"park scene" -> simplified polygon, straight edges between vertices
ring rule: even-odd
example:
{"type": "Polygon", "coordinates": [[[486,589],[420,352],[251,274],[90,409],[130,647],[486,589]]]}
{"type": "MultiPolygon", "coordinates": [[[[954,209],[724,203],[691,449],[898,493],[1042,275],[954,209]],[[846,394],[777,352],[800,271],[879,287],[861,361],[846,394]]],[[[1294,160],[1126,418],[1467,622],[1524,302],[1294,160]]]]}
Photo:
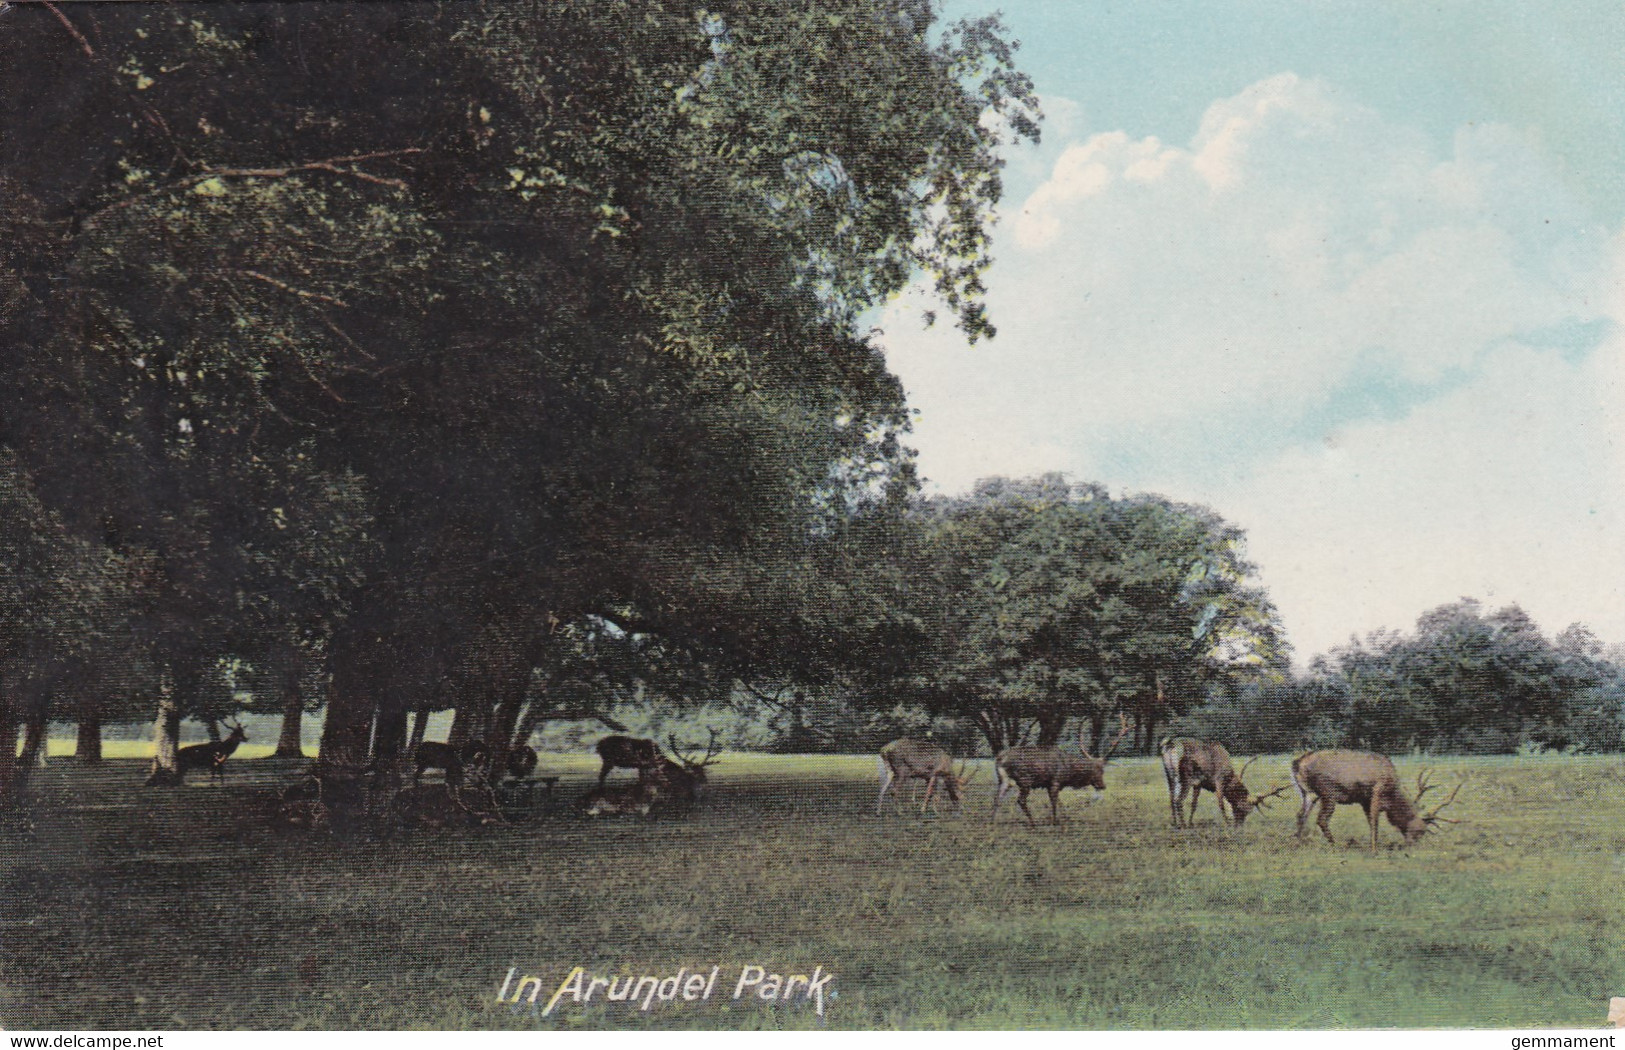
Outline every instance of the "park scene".
{"type": "MultiPolygon", "coordinates": [[[[1022,0],[1000,14],[968,0],[743,0],[698,7],[657,0],[392,0],[386,3],[0,4],[0,1028],[31,1029],[1262,1029],[1600,1027],[1625,987],[1625,560],[1617,177],[1625,130],[1578,144],[1592,95],[1541,112],[1423,45],[1457,35],[1452,16],[1391,7],[1295,9],[1260,29],[1241,5],[1131,13],[1022,0]],[[1358,24],[1364,43],[1334,62],[1324,44],[1358,24]],[[1154,86],[1124,71],[1134,51],[1166,75],[1154,86]]],[[[1553,38],[1579,51],[1625,34],[1619,14],[1556,18],[1553,38]]],[[[1520,52],[1502,74],[1568,98],[1567,64],[1520,52]]],[[[1459,41],[1495,56],[1522,30],[1512,15],[1459,41]]]]}

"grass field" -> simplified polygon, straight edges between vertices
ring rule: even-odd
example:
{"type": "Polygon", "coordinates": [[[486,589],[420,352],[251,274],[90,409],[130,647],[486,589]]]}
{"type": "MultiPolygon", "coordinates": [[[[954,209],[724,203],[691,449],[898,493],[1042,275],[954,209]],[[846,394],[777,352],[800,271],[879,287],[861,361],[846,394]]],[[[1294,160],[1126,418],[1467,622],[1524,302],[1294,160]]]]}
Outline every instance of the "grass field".
{"type": "MultiPolygon", "coordinates": [[[[582,818],[569,809],[519,825],[370,841],[275,831],[241,814],[293,770],[267,760],[234,761],[228,786],[143,790],[141,761],[119,757],[92,771],[62,760],[39,772],[33,832],[0,831],[0,1027],[166,1028],[971,1027],[1198,1028],[1602,1026],[1610,995],[1625,995],[1625,769],[1618,758],[1534,758],[1431,761],[1442,784],[1473,771],[1452,813],[1468,820],[1405,850],[1385,823],[1381,851],[1368,854],[1358,807],[1341,808],[1333,826],[1340,844],[1293,840],[1293,803],[1286,799],[1236,833],[1217,828],[1209,795],[1192,830],[1172,830],[1159,766],[1144,758],[1113,763],[1100,804],[1068,791],[1065,826],[1027,828],[1012,805],[991,825],[989,774],[980,774],[962,816],[874,815],[874,759],[725,756],[707,797],[688,819],[582,818]],[[606,976],[723,971],[713,1000],[639,1008],[621,1003],[563,1004],[551,1015],[494,1001],[509,968],[544,978],[543,1003],[575,965],[606,976]],[[834,972],[824,1018],[805,1005],[731,1000],[732,982],[746,963],[785,973],[834,972]]],[[[541,771],[564,774],[561,796],[575,798],[596,773],[587,757],[544,756],[541,771]]],[[[1285,756],[1259,761],[1249,779],[1286,783],[1285,756]]]]}

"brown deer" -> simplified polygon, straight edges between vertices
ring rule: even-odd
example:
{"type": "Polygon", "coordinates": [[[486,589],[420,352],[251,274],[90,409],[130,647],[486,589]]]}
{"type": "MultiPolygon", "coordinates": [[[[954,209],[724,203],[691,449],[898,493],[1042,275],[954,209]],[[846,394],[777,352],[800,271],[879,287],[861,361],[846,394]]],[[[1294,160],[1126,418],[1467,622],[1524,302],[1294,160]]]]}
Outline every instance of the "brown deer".
{"type": "Polygon", "coordinates": [[[999,803],[1012,787],[1018,790],[1018,803],[1032,825],[1035,821],[1027,805],[1028,793],[1035,787],[1047,789],[1051,803],[1052,823],[1059,824],[1058,800],[1061,789],[1091,787],[1099,794],[1105,790],[1104,768],[1112,753],[1129,731],[1125,716],[1119,733],[1099,758],[1089,755],[1084,735],[1087,724],[1080,726],[1079,737],[1080,754],[1074,754],[1055,747],[1015,746],[1000,752],[995,761],[995,770],[998,782],[993,802],[993,818],[996,822],[999,803]]]}
{"type": "Polygon", "coordinates": [[[668,737],[672,752],[678,757],[676,761],[662,754],[654,764],[644,767],[640,772],[640,781],[658,785],[661,795],[681,807],[691,806],[697,796],[697,786],[707,782],[706,768],[717,762],[716,756],[720,749],[716,743],[716,730],[712,729],[709,734],[705,756],[696,760],[691,752],[686,755],[673,734],[668,737]]]}
{"type": "Polygon", "coordinates": [[[598,785],[588,790],[581,799],[579,805],[587,816],[616,815],[631,813],[647,816],[662,796],[658,781],[641,779],[631,785],[621,784],[613,786],[598,785]]]}
{"type": "Polygon", "coordinates": [[[889,743],[880,748],[878,766],[881,783],[876,810],[877,815],[881,814],[885,797],[892,790],[895,803],[895,786],[901,781],[922,779],[926,781],[925,797],[920,811],[923,816],[927,806],[934,802],[933,793],[940,782],[956,807],[960,805],[959,793],[976,774],[965,775],[963,764],[957,772],[953,769],[953,756],[936,744],[905,737],[889,743]]]}
{"type": "Polygon", "coordinates": [[[1186,827],[1192,825],[1201,790],[1205,788],[1215,794],[1221,823],[1233,823],[1238,828],[1253,810],[1261,808],[1271,799],[1287,790],[1286,784],[1262,794],[1250,795],[1243,781],[1246,771],[1257,757],[1244,764],[1240,773],[1236,772],[1227,749],[1219,742],[1205,742],[1189,737],[1167,737],[1160,742],[1159,749],[1169,791],[1174,827],[1186,827]],[[1189,818],[1184,815],[1184,803],[1190,797],[1189,818]],[[1227,819],[1226,803],[1228,803],[1233,820],[1227,819]]]}
{"type": "Polygon", "coordinates": [[[538,763],[538,755],[535,749],[525,743],[508,748],[503,766],[507,778],[513,782],[523,781],[533,773],[538,763]]]}
{"type": "Polygon", "coordinates": [[[187,746],[179,749],[176,754],[178,772],[183,782],[187,771],[195,769],[209,769],[212,778],[217,779],[223,786],[223,768],[226,761],[246,739],[245,731],[239,722],[231,728],[231,733],[222,741],[187,746]]]}
{"type": "Polygon", "coordinates": [[[1453,803],[1462,786],[1461,782],[1444,802],[1422,815],[1415,805],[1433,785],[1427,781],[1427,770],[1419,774],[1414,798],[1406,797],[1391,759],[1377,753],[1343,750],[1325,750],[1302,754],[1291,763],[1293,781],[1302,802],[1297,821],[1297,837],[1303,838],[1312,795],[1320,802],[1317,823],[1328,842],[1335,842],[1328,825],[1337,804],[1357,803],[1363,807],[1369,821],[1372,853],[1376,850],[1380,815],[1386,814],[1390,823],[1404,834],[1404,845],[1410,845],[1439,823],[1460,823],[1438,815],[1447,806],[1453,803]]]}
{"type": "Polygon", "coordinates": [[[654,766],[664,758],[655,740],[613,735],[601,739],[595,747],[602,763],[598,784],[602,786],[610,772],[616,768],[626,768],[640,770],[654,766]]]}
{"type": "Polygon", "coordinates": [[[488,755],[486,745],[480,740],[470,740],[459,748],[447,743],[429,741],[420,743],[414,752],[411,782],[415,787],[423,771],[431,769],[442,769],[446,784],[456,787],[462,784],[465,773],[483,769],[488,755]]]}

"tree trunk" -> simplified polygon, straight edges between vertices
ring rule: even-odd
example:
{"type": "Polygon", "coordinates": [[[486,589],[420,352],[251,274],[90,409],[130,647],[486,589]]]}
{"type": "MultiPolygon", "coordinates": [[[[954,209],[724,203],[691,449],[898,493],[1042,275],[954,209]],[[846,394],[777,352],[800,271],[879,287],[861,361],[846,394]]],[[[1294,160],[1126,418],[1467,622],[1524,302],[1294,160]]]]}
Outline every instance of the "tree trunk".
{"type": "Polygon", "coordinates": [[[31,712],[26,722],[26,732],[23,750],[18,763],[25,770],[47,766],[47,721],[44,711],[31,712]]]}
{"type": "Polygon", "coordinates": [[[78,725],[75,755],[80,764],[91,766],[101,765],[103,760],[101,726],[100,719],[92,714],[82,718],[78,725]]]}
{"type": "Polygon", "coordinates": [[[19,783],[20,775],[17,762],[17,743],[20,724],[18,706],[4,679],[0,677],[0,810],[10,808],[21,789],[19,783]]]}
{"type": "Polygon", "coordinates": [[[296,689],[286,700],[279,738],[273,758],[303,758],[302,740],[303,699],[296,689]]]}
{"type": "Polygon", "coordinates": [[[324,768],[359,771],[368,764],[375,714],[377,710],[376,682],[359,639],[350,638],[341,643],[335,639],[327,714],[320,746],[319,761],[324,768]]]}
{"type": "Polygon", "coordinates": [[[173,673],[166,670],[160,678],[158,703],[154,724],[154,741],[155,753],[146,786],[181,786],[183,782],[177,759],[180,716],[175,696],[175,679],[173,673]]]}

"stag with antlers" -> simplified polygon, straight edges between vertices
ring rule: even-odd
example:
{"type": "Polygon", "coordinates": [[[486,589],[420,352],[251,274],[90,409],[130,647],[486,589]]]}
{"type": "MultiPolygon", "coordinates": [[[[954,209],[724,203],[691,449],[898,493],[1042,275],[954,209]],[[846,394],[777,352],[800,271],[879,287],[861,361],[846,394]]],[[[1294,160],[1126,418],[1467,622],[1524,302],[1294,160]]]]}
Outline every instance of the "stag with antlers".
{"type": "Polygon", "coordinates": [[[692,804],[696,796],[698,785],[706,783],[706,769],[718,761],[716,757],[720,750],[716,740],[717,731],[710,728],[705,755],[700,759],[693,758],[693,749],[685,749],[672,734],[667,737],[676,761],[661,754],[655,763],[640,771],[640,781],[653,783],[659,785],[662,797],[671,799],[675,804],[685,807],[692,804]]]}
{"type": "Polygon", "coordinates": [[[1027,804],[1028,793],[1035,787],[1047,789],[1052,806],[1052,823],[1059,824],[1058,800],[1061,789],[1093,787],[1097,795],[1105,789],[1104,768],[1111,755],[1129,731],[1126,718],[1121,719],[1121,730],[1099,758],[1089,755],[1084,734],[1085,727],[1080,727],[1079,740],[1080,756],[1055,747],[1015,746],[1002,751],[995,760],[997,783],[993,806],[993,817],[996,822],[999,803],[1012,788],[1018,790],[1018,804],[1032,825],[1035,821],[1027,804]]]}
{"type": "Polygon", "coordinates": [[[1205,742],[1189,737],[1170,737],[1162,740],[1159,747],[1170,797],[1170,803],[1175,827],[1191,827],[1201,790],[1205,788],[1214,794],[1222,823],[1232,823],[1238,828],[1253,810],[1261,808],[1271,799],[1287,790],[1287,784],[1258,795],[1250,795],[1243,781],[1247,770],[1257,758],[1249,760],[1238,774],[1226,748],[1218,742],[1205,742]],[[1185,816],[1184,805],[1187,796],[1190,800],[1189,816],[1185,816]],[[1227,819],[1226,808],[1228,803],[1232,819],[1227,819]]]}
{"type": "Polygon", "coordinates": [[[1415,806],[1434,785],[1428,781],[1428,770],[1419,774],[1414,797],[1406,797],[1391,759],[1375,753],[1341,750],[1309,752],[1294,759],[1291,765],[1294,784],[1302,800],[1297,823],[1297,836],[1302,839],[1313,797],[1319,801],[1317,823],[1328,842],[1335,842],[1328,825],[1337,804],[1357,803],[1363,807],[1369,821],[1371,850],[1376,851],[1380,816],[1385,813],[1390,823],[1404,834],[1404,845],[1410,845],[1439,823],[1460,823],[1438,814],[1455,801],[1463,784],[1459,783],[1446,800],[1423,815],[1415,806]]]}
{"type": "Polygon", "coordinates": [[[208,769],[212,779],[217,779],[223,786],[223,771],[226,761],[246,739],[246,732],[239,722],[231,726],[231,732],[227,738],[217,742],[193,745],[181,748],[176,752],[177,768],[183,781],[187,771],[195,769],[208,769]]]}
{"type": "Polygon", "coordinates": [[[904,737],[884,745],[879,752],[879,771],[881,786],[876,809],[877,816],[881,813],[885,797],[901,781],[922,779],[926,781],[925,797],[920,810],[923,815],[927,806],[934,806],[934,792],[939,782],[957,808],[960,804],[960,792],[975,775],[975,770],[967,775],[962,762],[957,772],[953,767],[954,759],[948,752],[933,743],[904,737]]]}

